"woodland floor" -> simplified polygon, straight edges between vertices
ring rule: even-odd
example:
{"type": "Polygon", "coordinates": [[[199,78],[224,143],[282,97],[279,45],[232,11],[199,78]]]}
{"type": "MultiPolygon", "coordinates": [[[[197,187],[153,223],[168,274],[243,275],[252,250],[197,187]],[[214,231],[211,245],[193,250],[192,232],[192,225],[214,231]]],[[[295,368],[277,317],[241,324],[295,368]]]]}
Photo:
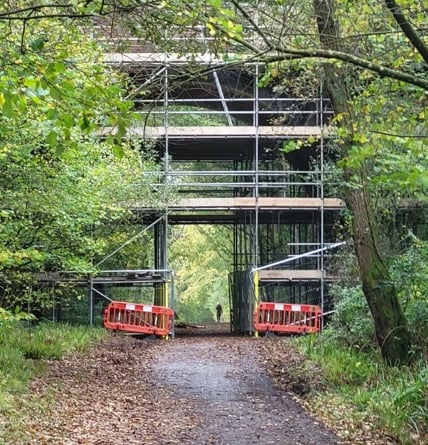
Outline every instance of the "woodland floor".
{"type": "MultiPolygon", "coordinates": [[[[122,335],[112,336],[82,357],[78,355],[49,363],[45,374],[31,383],[29,400],[23,401],[23,410],[30,406],[25,418],[26,438],[15,440],[5,445],[166,445],[171,444],[194,445],[262,445],[275,444],[292,445],[379,444],[394,443],[366,429],[345,440],[343,430],[348,428],[345,418],[327,428],[321,420],[308,412],[311,400],[302,401],[301,397],[317,384],[317,370],[312,370],[312,378],[293,372],[287,372],[287,366],[297,369],[301,358],[287,345],[288,339],[236,337],[228,334],[226,324],[214,327],[178,330],[175,340],[138,339],[122,335]]],[[[9,428],[18,429],[11,418],[9,428]]]]}

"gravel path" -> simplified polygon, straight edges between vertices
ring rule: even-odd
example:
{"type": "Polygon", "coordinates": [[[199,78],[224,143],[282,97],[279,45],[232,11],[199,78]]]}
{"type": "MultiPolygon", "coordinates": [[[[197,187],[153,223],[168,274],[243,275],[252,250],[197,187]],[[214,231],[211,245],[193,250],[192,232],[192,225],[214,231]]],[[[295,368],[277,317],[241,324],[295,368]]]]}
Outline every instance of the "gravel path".
{"type": "Polygon", "coordinates": [[[177,340],[166,347],[161,356],[157,357],[153,368],[158,375],[163,377],[158,387],[160,391],[169,393],[172,398],[180,400],[180,406],[190,407],[197,420],[190,433],[181,443],[188,444],[247,445],[291,444],[296,445],[316,445],[338,444],[338,439],[317,421],[310,417],[290,395],[273,387],[269,377],[259,368],[254,346],[255,339],[241,338],[216,338],[198,338],[197,343],[192,339],[177,340]]]}
{"type": "Polygon", "coordinates": [[[272,444],[295,445],[304,444],[329,445],[339,443],[337,437],[306,412],[287,391],[274,388],[257,355],[262,339],[226,336],[178,336],[174,341],[140,340],[120,335],[112,337],[83,357],[79,355],[48,363],[47,374],[32,382],[29,397],[22,401],[22,410],[26,415],[23,423],[18,419],[9,419],[3,424],[12,440],[4,442],[0,439],[0,445],[166,445],[170,444],[193,445],[264,445],[272,444]]]}

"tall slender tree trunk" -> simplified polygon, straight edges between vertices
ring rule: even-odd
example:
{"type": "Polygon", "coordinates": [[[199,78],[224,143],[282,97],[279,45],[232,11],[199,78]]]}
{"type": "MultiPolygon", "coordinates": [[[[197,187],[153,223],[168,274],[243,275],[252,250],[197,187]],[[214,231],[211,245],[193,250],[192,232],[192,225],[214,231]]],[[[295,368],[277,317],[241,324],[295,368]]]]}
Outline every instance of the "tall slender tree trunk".
{"type": "MultiPolygon", "coordinates": [[[[344,174],[346,183],[357,182],[358,187],[353,186],[347,188],[345,197],[349,208],[353,214],[353,231],[355,251],[358,262],[363,291],[374,320],[377,343],[381,350],[384,360],[390,364],[403,364],[408,362],[411,344],[410,333],[393,283],[388,270],[377,247],[378,236],[375,225],[369,193],[366,188],[364,165],[359,168],[346,169],[344,174]]],[[[353,142],[352,110],[349,105],[351,101],[351,86],[347,81],[346,70],[327,63],[325,67],[325,83],[336,115],[340,114],[344,117],[340,124],[347,130],[347,136],[343,143],[343,149],[342,158],[346,157],[353,142]]],[[[317,20],[320,41],[325,50],[341,50],[340,35],[334,12],[335,0],[312,0],[317,20]]]]}

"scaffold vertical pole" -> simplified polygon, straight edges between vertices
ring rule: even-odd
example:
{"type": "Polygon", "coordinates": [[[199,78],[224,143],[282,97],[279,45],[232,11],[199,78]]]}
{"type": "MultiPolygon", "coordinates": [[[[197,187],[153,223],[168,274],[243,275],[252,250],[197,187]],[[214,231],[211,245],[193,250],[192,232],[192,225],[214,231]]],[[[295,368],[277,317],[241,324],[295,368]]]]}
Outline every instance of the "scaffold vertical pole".
{"type": "MultiPolygon", "coordinates": [[[[255,271],[253,274],[254,291],[255,299],[255,307],[256,309],[259,303],[259,275],[258,271],[255,271]]],[[[254,330],[254,336],[257,337],[258,337],[258,331],[256,330],[254,330]]]]}
{"type": "MultiPolygon", "coordinates": [[[[325,283],[324,276],[324,216],[324,150],[323,127],[324,124],[323,119],[323,94],[322,85],[320,85],[320,125],[321,129],[320,148],[320,189],[321,198],[320,221],[320,246],[322,249],[320,253],[320,268],[321,272],[320,289],[320,300],[321,311],[323,315],[325,311],[324,304],[324,297],[325,299],[324,290],[325,283]]],[[[320,331],[323,332],[324,322],[324,318],[325,317],[321,316],[320,323],[320,331]]]]}
{"type": "Polygon", "coordinates": [[[175,340],[175,322],[174,324],[175,318],[175,288],[174,277],[174,273],[172,270],[170,273],[170,289],[171,287],[170,306],[173,311],[174,315],[174,316],[171,328],[171,338],[175,340]]]}
{"type": "Polygon", "coordinates": [[[90,279],[90,286],[89,305],[89,320],[90,326],[93,326],[93,279],[91,274],[90,279]]]}

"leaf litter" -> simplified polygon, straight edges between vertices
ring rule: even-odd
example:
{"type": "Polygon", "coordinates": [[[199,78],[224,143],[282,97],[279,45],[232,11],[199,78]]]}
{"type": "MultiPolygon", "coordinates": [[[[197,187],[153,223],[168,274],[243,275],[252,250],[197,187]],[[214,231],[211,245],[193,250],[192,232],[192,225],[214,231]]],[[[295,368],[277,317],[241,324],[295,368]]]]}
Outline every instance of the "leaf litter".
{"type": "Polygon", "coordinates": [[[25,435],[15,433],[22,430],[22,423],[11,418],[5,426],[11,432],[15,431],[14,440],[4,445],[196,445],[265,445],[276,444],[307,445],[364,444],[380,445],[396,443],[369,428],[354,428],[347,419],[345,410],[337,422],[331,423],[331,416],[324,415],[323,408],[312,405],[310,394],[323,386],[320,370],[308,368],[304,363],[304,358],[292,347],[287,339],[253,338],[219,334],[217,326],[217,331],[202,330],[178,333],[175,339],[170,341],[135,338],[123,335],[112,335],[85,354],[71,355],[62,360],[48,362],[47,373],[31,382],[28,399],[21,408],[25,424],[25,435]]]}

